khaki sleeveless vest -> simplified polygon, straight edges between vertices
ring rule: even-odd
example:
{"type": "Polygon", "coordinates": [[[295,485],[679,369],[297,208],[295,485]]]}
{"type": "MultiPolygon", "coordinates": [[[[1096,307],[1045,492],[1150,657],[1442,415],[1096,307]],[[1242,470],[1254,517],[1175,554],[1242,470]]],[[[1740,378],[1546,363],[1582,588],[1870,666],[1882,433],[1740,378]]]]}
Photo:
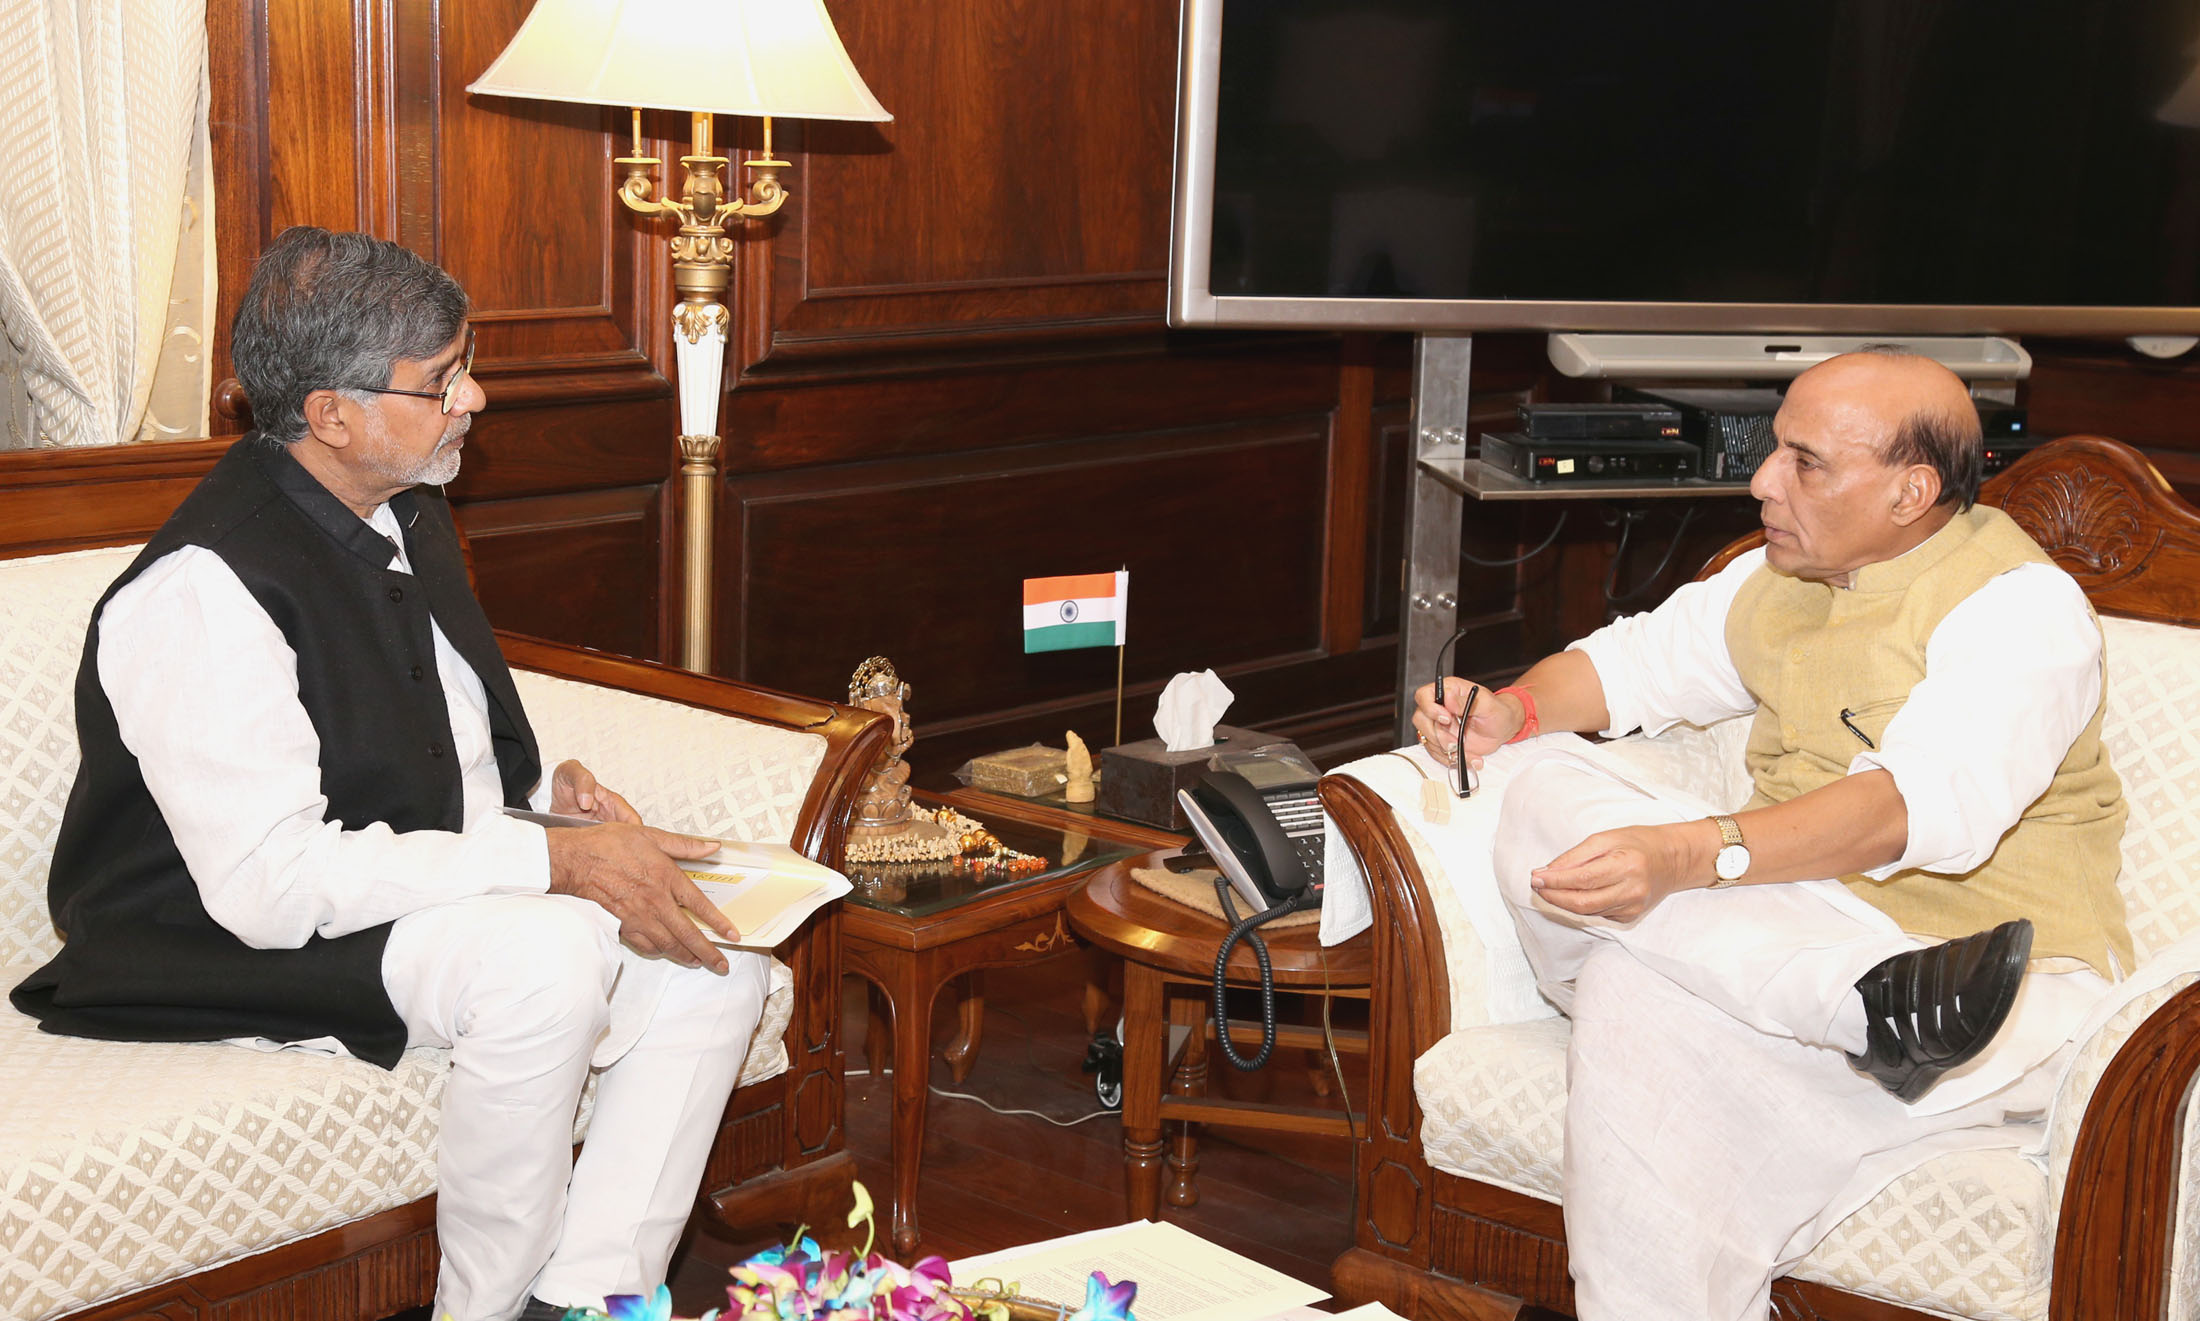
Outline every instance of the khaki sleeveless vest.
{"type": "MultiPolygon", "coordinates": [[[[1749,808],[1782,802],[1841,778],[1864,744],[1842,721],[1842,713],[1876,745],[1926,670],[1926,645],[1944,615],[1991,579],[2025,562],[2052,562],[2001,510],[1976,506],[1958,515],[1926,543],[1894,560],[1863,567],[1846,590],[1761,568],[1741,587],[1726,623],[1726,640],[1744,683],[1759,702],[1746,752],[1755,789],[1749,808]]],[[[2100,705],[2051,780],[1984,865],[1959,876],[1906,869],[1878,882],[1857,873],[1840,879],[1912,934],[1956,938],[2022,915],[2035,923],[2034,957],[2075,956],[2107,975],[2133,966],[2132,944],[2116,879],[2127,804],[2100,740],[2100,705]]]]}

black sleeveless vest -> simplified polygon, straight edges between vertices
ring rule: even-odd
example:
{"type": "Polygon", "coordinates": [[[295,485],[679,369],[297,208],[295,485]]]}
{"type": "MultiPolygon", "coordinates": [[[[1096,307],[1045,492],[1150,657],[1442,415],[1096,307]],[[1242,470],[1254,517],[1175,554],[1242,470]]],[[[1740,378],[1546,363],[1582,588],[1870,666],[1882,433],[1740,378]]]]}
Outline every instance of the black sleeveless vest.
{"type": "Polygon", "coordinates": [[[332,818],[352,830],[380,821],[396,832],[461,828],[462,787],[430,630],[431,617],[484,684],[505,802],[521,807],[540,770],[536,743],[486,618],[470,590],[449,507],[438,492],[420,487],[392,499],[414,574],[391,570],[391,545],[297,464],[286,448],[248,435],[229,450],[95,607],[74,689],[82,763],[65,810],[49,879],[50,911],[66,942],[59,955],[13,990],[11,1001],[50,1032],[115,1040],[190,1041],[256,1036],[285,1042],[333,1035],[360,1058],[393,1068],[407,1036],[381,981],[388,924],[287,950],[250,948],[209,917],[98,680],[99,614],[113,594],[170,551],[193,544],[217,553],[269,615],[296,654],[300,697],[321,745],[321,784],[332,818]]]}

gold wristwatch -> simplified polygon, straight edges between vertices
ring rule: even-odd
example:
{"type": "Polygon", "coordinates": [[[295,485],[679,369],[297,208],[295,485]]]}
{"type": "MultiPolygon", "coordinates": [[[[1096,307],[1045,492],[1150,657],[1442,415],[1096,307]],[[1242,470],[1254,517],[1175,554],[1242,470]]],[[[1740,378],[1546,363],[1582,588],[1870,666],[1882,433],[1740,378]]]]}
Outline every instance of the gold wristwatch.
{"type": "Polygon", "coordinates": [[[1720,888],[1737,882],[1746,874],[1751,862],[1751,857],[1738,824],[1732,817],[1723,815],[1712,818],[1720,832],[1722,845],[1714,859],[1714,877],[1709,888],[1720,888]]]}

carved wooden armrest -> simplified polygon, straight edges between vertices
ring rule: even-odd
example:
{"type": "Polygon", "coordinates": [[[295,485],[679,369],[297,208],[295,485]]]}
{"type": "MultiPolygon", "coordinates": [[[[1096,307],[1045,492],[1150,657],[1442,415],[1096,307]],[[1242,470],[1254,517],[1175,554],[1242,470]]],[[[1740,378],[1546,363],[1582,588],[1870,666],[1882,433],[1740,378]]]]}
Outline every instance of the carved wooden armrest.
{"type": "Polygon", "coordinates": [[[2200,1066],[2200,970],[2183,972],[2120,1009],[2082,1047],[2063,1085],[2050,1135],[2049,1159],[2060,1197],[2049,1314],[2060,1321],[2099,1317],[2150,1318],[2166,1316],[2174,1241],[2200,1231],[2177,1223],[2180,1188],[2200,1180],[2200,1153],[2187,1150],[2184,1138],[2200,1098],[2191,1085],[2200,1066]]]}
{"type": "Polygon", "coordinates": [[[879,714],[826,701],[787,694],[755,685],[502,632],[498,640],[509,664],[522,669],[655,698],[772,727],[823,737],[825,751],[809,785],[788,843],[827,866],[841,866],[848,823],[863,776],[884,750],[891,735],[891,720],[879,714]]]}

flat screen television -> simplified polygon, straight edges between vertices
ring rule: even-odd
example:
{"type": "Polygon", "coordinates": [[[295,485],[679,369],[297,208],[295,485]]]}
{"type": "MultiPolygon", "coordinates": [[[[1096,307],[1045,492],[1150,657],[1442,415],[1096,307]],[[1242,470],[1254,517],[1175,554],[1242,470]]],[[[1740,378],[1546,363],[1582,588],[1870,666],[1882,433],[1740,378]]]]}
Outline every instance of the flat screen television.
{"type": "Polygon", "coordinates": [[[2111,335],[2200,333],[2200,0],[1229,0],[1184,0],[1169,316],[1176,326],[2111,335]]]}

